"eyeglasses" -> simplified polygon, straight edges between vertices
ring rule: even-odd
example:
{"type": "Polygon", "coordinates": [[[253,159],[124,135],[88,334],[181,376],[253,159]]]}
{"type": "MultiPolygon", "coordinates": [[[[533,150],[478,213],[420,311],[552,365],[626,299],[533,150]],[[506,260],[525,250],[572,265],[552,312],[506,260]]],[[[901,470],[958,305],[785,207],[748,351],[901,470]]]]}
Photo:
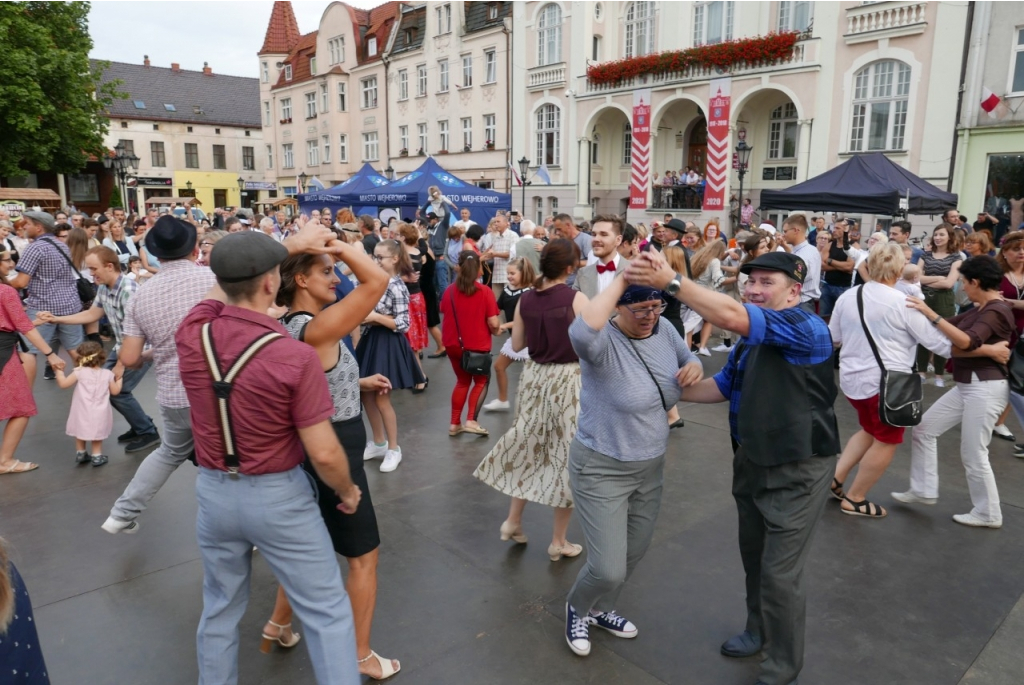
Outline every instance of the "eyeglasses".
{"type": "Polygon", "coordinates": [[[375,254],[371,255],[371,256],[374,261],[380,262],[384,257],[385,256],[375,254]]]}
{"type": "Polygon", "coordinates": [[[656,314],[659,315],[665,311],[667,307],[667,303],[663,303],[655,307],[645,307],[637,309],[626,307],[627,310],[630,311],[633,316],[638,319],[646,319],[656,314]]]}
{"type": "Polygon", "coordinates": [[[200,248],[208,247],[212,247],[214,243],[208,242],[204,242],[200,243],[200,248]]]}

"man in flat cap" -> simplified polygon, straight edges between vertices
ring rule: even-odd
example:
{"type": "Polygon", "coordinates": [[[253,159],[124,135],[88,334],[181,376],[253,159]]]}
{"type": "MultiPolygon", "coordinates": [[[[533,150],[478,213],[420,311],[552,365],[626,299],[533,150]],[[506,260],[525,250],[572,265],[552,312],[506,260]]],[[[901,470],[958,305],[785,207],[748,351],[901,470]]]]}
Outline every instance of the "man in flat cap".
{"type": "Polygon", "coordinates": [[[803,664],[806,609],[803,573],[814,529],[822,513],[840,447],[833,405],[837,394],[831,360],[834,346],[825,321],[798,306],[808,266],[796,255],[776,251],[759,257],[740,268],[749,277],[744,293],[747,305],[702,287],[672,270],[660,253],[646,253],[632,263],[625,277],[631,282],[663,288],[713,324],[742,336],[721,372],[682,391],[682,401],[709,403],[728,401],[730,430],[734,451],[732,489],[739,515],[739,545],[746,578],[748,615],[745,630],[720,646],[723,655],[739,658],[762,654],[760,685],[789,685],[795,682],[803,664]]]}
{"type": "Polygon", "coordinates": [[[353,617],[329,535],[302,464],[307,455],[324,482],[338,493],[343,513],[354,512],[362,494],[350,477],[347,459],[331,425],[334,405],[318,355],[312,347],[292,338],[279,322],[265,314],[275,301],[281,279],[279,265],[289,254],[288,248],[260,232],[240,232],[223,238],[209,259],[218,286],[186,316],[175,337],[194,430],[197,464],[197,534],[204,567],[204,607],[196,639],[201,683],[237,683],[238,625],[248,602],[252,549],[255,544],[280,580],[306,632],[306,642],[317,683],[359,684],[353,617]]]}

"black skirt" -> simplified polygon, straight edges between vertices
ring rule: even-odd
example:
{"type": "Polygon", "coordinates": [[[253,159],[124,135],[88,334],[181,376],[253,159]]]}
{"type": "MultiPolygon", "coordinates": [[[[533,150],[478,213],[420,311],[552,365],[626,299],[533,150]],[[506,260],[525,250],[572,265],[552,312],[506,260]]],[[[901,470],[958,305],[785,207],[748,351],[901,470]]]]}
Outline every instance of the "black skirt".
{"type": "Polygon", "coordinates": [[[388,378],[394,390],[411,388],[426,380],[417,362],[415,355],[405,335],[378,325],[372,325],[363,334],[356,349],[356,356],[360,371],[360,378],[380,374],[388,378]]]}
{"type": "Polygon", "coordinates": [[[426,305],[427,327],[431,328],[441,325],[441,320],[439,310],[438,297],[435,286],[435,273],[437,268],[447,268],[447,266],[443,264],[439,267],[435,261],[428,255],[424,255],[424,260],[422,268],[420,272],[420,286],[426,305]]]}
{"type": "Polygon", "coordinates": [[[335,551],[346,558],[361,557],[380,546],[380,538],[377,522],[364,467],[363,455],[367,436],[361,415],[345,421],[331,423],[347,457],[352,481],[360,488],[361,497],[357,510],[352,514],[346,514],[337,509],[340,499],[333,489],[322,481],[307,457],[302,467],[311,474],[317,486],[319,507],[335,551]]]}

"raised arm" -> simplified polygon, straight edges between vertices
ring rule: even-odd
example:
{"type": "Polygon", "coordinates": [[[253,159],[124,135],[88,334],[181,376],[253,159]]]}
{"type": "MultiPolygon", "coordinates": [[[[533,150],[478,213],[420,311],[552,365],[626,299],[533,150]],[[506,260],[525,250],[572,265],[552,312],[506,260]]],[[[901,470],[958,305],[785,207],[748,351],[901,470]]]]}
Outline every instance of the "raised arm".
{"type": "Polygon", "coordinates": [[[612,283],[592,300],[586,303],[581,312],[584,322],[591,328],[595,330],[601,330],[608,322],[616,308],[618,302],[629,285],[624,277],[620,276],[613,279],[612,283]]]}
{"type": "Polygon", "coordinates": [[[361,246],[339,244],[339,257],[354,273],[360,284],[342,300],[318,313],[306,327],[305,342],[317,348],[334,348],[340,340],[359,326],[374,309],[387,288],[389,279],[386,273],[367,255],[361,246]]]}

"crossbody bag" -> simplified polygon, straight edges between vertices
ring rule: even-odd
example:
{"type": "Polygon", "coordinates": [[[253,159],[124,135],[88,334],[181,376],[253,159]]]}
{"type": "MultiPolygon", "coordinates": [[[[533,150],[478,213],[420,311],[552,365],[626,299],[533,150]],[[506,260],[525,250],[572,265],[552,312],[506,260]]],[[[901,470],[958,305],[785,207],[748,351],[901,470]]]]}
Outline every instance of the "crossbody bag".
{"type": "Polygon", "coordinates": [[[920,424],[923,412],[923,389],[921,376],[913,369],[909,373],[886,370],[864,317],[863,286],[859,286],[857,292],[857,303],[860,320],[869,344],[881,371],[881,379],[878,396],[879,417],[883,423],[896,427],[911,427],[920,424]]]}
{"type": "Polygon", "coordinates": [[[52,245],[57,251],[67,262],[76,276],[76,288],[78,296],[84,306],[91,302],[95,299],[96,293],[95,285],[84,277],[75,266],[69,256],[62,251],[57,245],[50,240],[41,237],[42,241],[52,245]]]}
{"type": "Polygon", "coordinates": [[[466,350],[464,346],[459,325],[456,311],[457,311],[453,289],[450,293],[452,308],[452,316],[456,326],[459,345],[463,350],[462,356],[460,361],[462,369],[471,375],[489,375],[491,369],[492,357],[490,352],[482,352],[466,350]]]}

